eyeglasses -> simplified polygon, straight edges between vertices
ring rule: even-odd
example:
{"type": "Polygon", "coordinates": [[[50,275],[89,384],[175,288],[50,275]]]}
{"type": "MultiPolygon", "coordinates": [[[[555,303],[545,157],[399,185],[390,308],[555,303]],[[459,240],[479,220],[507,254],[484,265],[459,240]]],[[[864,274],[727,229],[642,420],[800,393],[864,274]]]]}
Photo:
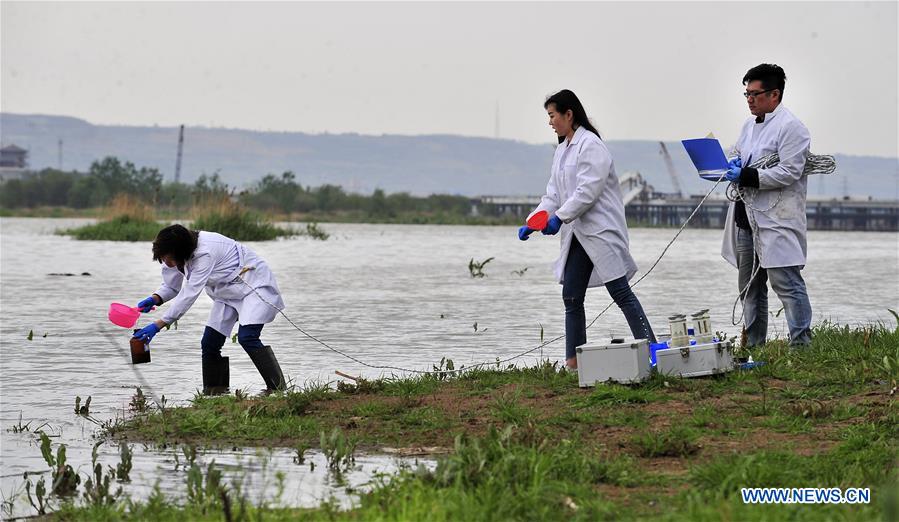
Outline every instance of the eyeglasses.
{"type": "Polygon", "coordinates": [[[748,98],[752,97],[754,98],[762,94],[777,90],[776,88],[771,88],[773,89],[762,90],[764,91],[747,92],[749,91],[745,92],[742,93],[744,97],[748,99],[748,98]]]}

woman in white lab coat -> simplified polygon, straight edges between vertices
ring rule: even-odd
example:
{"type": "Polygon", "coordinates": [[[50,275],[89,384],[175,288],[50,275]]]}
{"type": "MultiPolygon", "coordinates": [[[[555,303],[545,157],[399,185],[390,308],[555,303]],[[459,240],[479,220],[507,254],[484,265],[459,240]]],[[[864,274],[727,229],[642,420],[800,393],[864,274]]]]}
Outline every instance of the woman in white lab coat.
{"type": "MultiPolygon", "coordinates": [[[[639,301],[627,284],[638,269],[629,252],[628,235],[622,198],[611,155],[587,116],[583,105],[571,90],[563,90],[547,98],[544,105],[549,117],[549,123],[557,135],[559,142],[553,159],[551,175],[540,204],[531,215],[544,210],[551,216],[542,234],[551,235],[561,232],[561,253],[555,265],[555,274],[561,284],[565,311],[566,341],[566,363],[569,368],[577,368],[576,348],[586,343],[585,293],[588,287],[604,286],[624,314],[634,338],[655,342],[653,331],[639,301]]],[[[519,230],[519,239],[526,240],[535,230],[523,225],[519,230]]]]}
{"type": "Polygon", "coordinates": [[[281,369],[271,347],[261,343],[260,336],[263,325],[272,321],[284,304],[274,277],[267,264],[256,253],[228,237],[212,232],[190,230],[177,224],[161,229],[153,243],[153,260],[162,263],[162,283],[155,293],[138,303],[143,312],[149,312],[152,308],[165,302],[172,302],[160,319],[136,332],[133,336],[148,342],[164,327],[173,323],[186,313],[204,289],[214,301],[201,342],[203,388],[205,394],[226,392],[229,385],[228,357],[221,357],[221,350],[235,323],[239,322],[237,340],[252,360],[265,382],[268,390],[283,389],[285,383],[281,369]]]}

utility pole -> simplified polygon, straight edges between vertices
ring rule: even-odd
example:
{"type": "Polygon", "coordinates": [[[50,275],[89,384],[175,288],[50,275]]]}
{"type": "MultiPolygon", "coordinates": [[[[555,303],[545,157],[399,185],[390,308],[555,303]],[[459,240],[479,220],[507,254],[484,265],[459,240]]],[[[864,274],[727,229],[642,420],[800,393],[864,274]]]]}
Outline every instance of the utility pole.
{"type": "Polygon", "coordinates": [[[183,148],[184,132],[184,127],[183,123],[180,127],[176,161],[174,179],[175,183],[180,183],[180,175],[182,159],[183,148]]]}
{"type": "Polygon", "coordinates": [[[62,171],[63,167],[63,142],[62,138],[58,138],[58,170],[62,171]]]}

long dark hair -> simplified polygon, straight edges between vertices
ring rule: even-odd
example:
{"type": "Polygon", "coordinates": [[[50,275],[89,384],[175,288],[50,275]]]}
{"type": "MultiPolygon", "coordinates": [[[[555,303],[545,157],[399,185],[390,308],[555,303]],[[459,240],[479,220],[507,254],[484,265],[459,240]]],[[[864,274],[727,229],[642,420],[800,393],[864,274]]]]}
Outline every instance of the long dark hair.
{"type": "MultiPolygon", "coordinates": [[[[550,104],[554,105],[557,113],[564,114],[570,109],[573,113],[573,121],[577,126],[581,126],[593,133],[601,139],[600,134],[590,122],[587,116],[585,109],[575,93],[568,89],[564,89],[548,97],[544,103],[544,109],[547,109],[550,104]]],[[[558,142],[562,143],[566,137],[559,135],[558,142]]]]}
{"type": "Polygon", "coordinates": [[[152,249],[154,261],[163,262],[163,257],[171,255],[179,268],[183,268],[184,264],[190,259],[197,247],[198,241],[198,231],[190,230],[179,224],[174,224],[160,230],[153,242],[152,249]]]}

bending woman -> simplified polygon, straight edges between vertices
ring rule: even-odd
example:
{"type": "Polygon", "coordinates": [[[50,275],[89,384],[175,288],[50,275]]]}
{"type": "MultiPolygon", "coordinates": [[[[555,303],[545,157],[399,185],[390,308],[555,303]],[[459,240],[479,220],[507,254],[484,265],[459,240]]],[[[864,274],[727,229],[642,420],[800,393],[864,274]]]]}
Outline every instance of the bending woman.
{"type": "Polygon", "coordinates": [[[162,263],[162,284],[156,292],[138,303],[143,313],[149,312],[153,306],[172,301],[162,318],[136,332],[133,336],[148,342],[164,327],[173,323],[187,312],[204,289],[214,301],[201,342],[203,393],[210,394],[227,392],[229,384],[228,357],[221,357],[221,350],[235,323],[239,321],[237,340],[250,357],[270,391],[284,388],[285,383],[281,369],[270,346],[262,345],[260,334],[264,324],[271,322],[284,305],[274,277],[264,260],[251,250],[226,236],[211,232],[190,230],[177,224],[166,227],[159,232],[152,246],[153,260],[162,263]]]}
{"type": "MultiPolygon", "coordinates": [[[[652,329],[640,303],[627,283],[638,270],[629,252],[628,235],[622,198],[611,155],[587,116],[584,107],[572,91],[562,90],[548,98],[543,105],[549,115],[549,123],[557,135],[559,143],[555,151],[550,178],[540,204],[530,216],[545,210],[550,216],[542,234],[553,235],[561,231],[561,254],[555,265],[556,275],[563,286],[562,295],[565,307],[566,349],[566,365],[570,368],[577,368],[576,347],[587,343],[584,301],[587,288],[604,285],[615,302],[624,314],[634,338],[656,342],[652,329]]],[[[519,238],[524,241],[536,230],[524,226],[519,229],[519,238]]]]}

